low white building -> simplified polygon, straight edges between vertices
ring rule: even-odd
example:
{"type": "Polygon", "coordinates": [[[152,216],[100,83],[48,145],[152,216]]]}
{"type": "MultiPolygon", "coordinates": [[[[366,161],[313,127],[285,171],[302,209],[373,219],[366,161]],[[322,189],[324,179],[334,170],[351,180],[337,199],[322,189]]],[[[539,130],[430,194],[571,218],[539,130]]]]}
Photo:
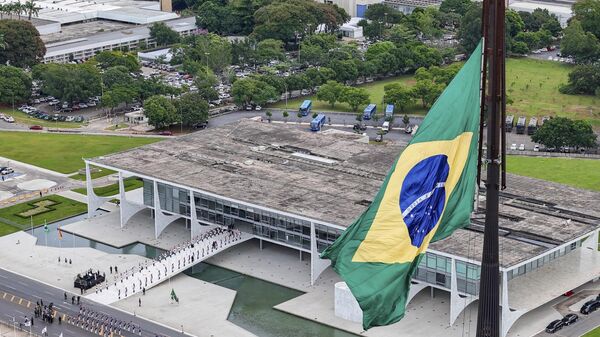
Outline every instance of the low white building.
{"type": "Polygon", "coordinates": [[[359,26],[358,23],[363,19],[358,17],[353,17],[347,22],[341,26],[339,30],[342,34],[343,37],[354,39],[359,39],[363,38],[363,27],[359,26]]]}

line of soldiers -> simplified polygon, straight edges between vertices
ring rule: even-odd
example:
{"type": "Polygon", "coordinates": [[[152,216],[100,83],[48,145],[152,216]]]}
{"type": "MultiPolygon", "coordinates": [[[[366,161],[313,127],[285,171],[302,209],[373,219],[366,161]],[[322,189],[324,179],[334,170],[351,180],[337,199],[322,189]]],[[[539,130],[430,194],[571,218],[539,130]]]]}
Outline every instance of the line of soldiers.
{"type": "Polygon", "coordinates": [[[81,306],[77,317],[66,316],[67,324],[71,324],[104,337],[109,337],[122,336],[122,333],[127,332],[134,334],[142,335],[142,330],[140,326],[135,324],[132,322],[125,322],[114,318],[105,314],[97,312],[85,307],[81,306]]]}

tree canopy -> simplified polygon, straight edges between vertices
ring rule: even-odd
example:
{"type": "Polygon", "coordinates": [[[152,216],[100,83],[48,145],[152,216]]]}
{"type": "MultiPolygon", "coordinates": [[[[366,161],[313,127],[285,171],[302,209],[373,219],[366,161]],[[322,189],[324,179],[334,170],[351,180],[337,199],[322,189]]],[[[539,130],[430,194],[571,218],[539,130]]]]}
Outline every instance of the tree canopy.
{"type": "Polygon", "coordinates": [[[179,42],[180,38],[179,34],[164,23],[162,22],[154,22],[150,27],[150,37],[155,40],[156,44],[160,46],[170,45],[179,42]]]}
{"type": "Polygon", "coordinates": [[[207,102],[203,98],[200,94],[196,93],[186,93],[179,98],[175,101],[175,105],[177,112],[180,116],[181,121],[183,125],[190,126],[194,125],[198,123],[206,122],[208,119],[208,113],[209,107],[207,102]]]}
{"type": "Polygon", "coordinates": [[[0,20],[0,33],[3,37],[3,43],[6,47],[0,51],[0,64],[8,64],[18,67],[30,67],[40,62],[43,58],[46,52],[45,46],[36,28],[29,21],[4,19],[6,20],[0,20]]]}
{"type": "Polygon", "coordinates": [[[14,102],[17,103],[27,101],[31,95],[31,90],[32,82],[30,77],[22,69],[11,66],[0,65],[0,103],[11,104],[14,102]]]}
{"type": "Polygon", "coordinates": [[[144,113],[148,119],[148,123],[156,128],[160,128],[172,125],[179,121],[179,116],[177,116],[176,109],[174,105],[171,100],[163,96],[156,95],[149,98],[144,102],[144,113]]]}
{"type": "Polygon", "coordinates": [[[532,140],[549,148],[554,148],[558,150],[562,147],[587,148],[592,148],[597,146],[596,141],[597,137],[588,121],[574,120],[562,117],[554,117],[547,121],[540,127],[536,131],[532,136],[532,140]]]}
{"type": "Polygon", "coordinates": [[[99,71],[95,66],[85,63],[83,64],[42,64],[35,66],[32,72],[33,78],[42,82],[41,91],[46,94],[53,96],[61,100],[69,102],[82,101],[86,100],[90,97],[100,95],[101,91],[101,76],[99,71]]]}

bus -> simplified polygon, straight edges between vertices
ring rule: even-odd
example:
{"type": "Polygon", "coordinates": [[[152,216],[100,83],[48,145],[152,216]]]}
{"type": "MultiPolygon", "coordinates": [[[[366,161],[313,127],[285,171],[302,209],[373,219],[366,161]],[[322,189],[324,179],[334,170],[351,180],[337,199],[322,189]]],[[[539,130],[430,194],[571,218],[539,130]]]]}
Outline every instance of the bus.
{"type": "Polygon", "coordinates": [[[533,135],[536,131],[538,127],[538,122],[536,117],[532,117],[529,122],[527,129],[527,135],[533,135]]]}
{"type": "Polygon", "coordinates": [[[376,112],[376,104],[370,104],[364,109],[363,118],[365,120],[370,120],[372,117],[376,112]]]}
{"type": "Polygon", "coordinates": [[[520,116],[517,123],[516,128],[516,129],[517,134],[523,134],[525,133],[526,123],[526,117],[524,116],[520,116]]]}
{"type": "Polygon", "coordinates": [[[514,126],[514,115],[508,115],[506,116],[505,125],[505,129],[508,133],[512,132],[512,130],[514,126]]]}
{"type": "Polygon", "coordinates": [[[394,105],[392,104],[387,104],[385,111],[385,119],[390,121],[393,116],[394,112],[394,105]]]}
{"type": "Polygon", "coordinates": [[[324,114],[320,114],[312,120],[310,125],[311,127],[311,131],[320,131],[322,127],[325,123],[326,117],[324,114]]]}
{"type": "Polygon", "coordinates": [[[310,114],[312,105],[312,101],[310,100],[304,100],[299,109],[299,112],[303,115],[301,116],[306,116],[310,114]]]}

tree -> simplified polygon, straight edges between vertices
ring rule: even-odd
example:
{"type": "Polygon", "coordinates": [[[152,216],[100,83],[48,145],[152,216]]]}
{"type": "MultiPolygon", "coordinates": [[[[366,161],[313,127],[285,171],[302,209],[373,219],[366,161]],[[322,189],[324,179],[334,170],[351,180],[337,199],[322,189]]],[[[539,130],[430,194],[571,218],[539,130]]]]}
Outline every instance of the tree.
{"type": "Polygon", "coordinates": [[[462,18],[457,35],[461,46],[465,52],[470,53],[477,45],[481,39],[481,24],[482,8],[480,3],[472,3],[467,9],[462,18]]]}
{"type": "Polygon", "coordinates": [[[441,4],[440,5],[439,10],[442,12],[449,13],[453,13],[460,14],[458,15],[462,16],[465,14],[472,2],[469,0],[443,0],[441,4]]]}
{"type": "Polygon", "coordinates": [[[596,136],[589,122],[580,120],[575,121],[564,117],[554,117],[547,121],[540,127],[536,131],[532,136],[532,140],[549,148],[553,148],[558,149],[562,147],[589,148],[596,147],[596,136]]]}
{"type": "Polygon", "coordinates": [[[373,4],[368,7],[364,14],[364,17],[370,20],[375,21],[386,24],[395,24],[400,23],[404,16],[401,12],[389,6],[382,3],[377,4],[373,4]]]}
{"type": "Polygon", "coordinates": [[[399,108],[401,112],[404,112],[407,107],[411,106],[414,102],[414,95],[413,91],[400,83],[392,83],[384,86],[384,102],[394,104],[395,107],[399,108]]]}
{"type": "Polygon", "coordinates": [[[94,56],[93,60],[94,59],[102,69],[106,69],[112,67],[118,66],[122,66],[126,67],[129,72],[137,72],[141,70],[141,65],[135,55],[129,53],[125,53],[118,51],[102,51],[94,56]]]}
{"type": "Polygon", "coordinates": [[[331,106],[333,108],[336,102],[340,100],[343,94],[345,88],[341,83],[329,80],[325,84],[321,85],[317,93],[317,97],[319,100],[328,102],[331,106]]]}
{"type": "Polygon", "coordinates": [[[148,119],[148,123],[156,128],[160,128],[164,127],[169,126],[175,123],[180,119],[177,115],[175,107],[171,100],[163,96],[157,96],[159,95],[148,98],[144,103],[144,113],[148,119]]]}
{"type": "Polygon", "coordinates": [[[208,113],[209,107],[207,102],[197,93],[187,93],[182,95],[179,99],[175,100],[175,105],[177,112],[180,116],[180,121],[184,124],[182,125],[191,126],[200,123],[206,122],[208,119],[208,113]]]}
{"type": "Polygon", "coordinates": [[[572,8],[575,19],[580,22],[582,27],[584,31],[594,34],[597,39],[600,40],[600,1],[596,0],[579,0],[573,4],[572,8]]]}
{"type": "Polygon", "coordinates": [[[103,84],[105,88],[109,89],[116,85],[129,86],[133,84],[133,79],[129,73],[127,67],[123,66],[114,66],[106,69],[102,75],[103,84]]]}
{"type": "Polygon", "coordinates": [[[256,55],[258,63],[267,63],[274,60],[283,60],[285,57],[283,50],[283,42],[279,40],[271,39],[266,39],[261,41],[257,44],[256,55]]]}
{"type": "Polygon", "coordinates": [[[104,91],[101,98],[101,102],[104,107],[110,108],[110,112],[112,113],[114,109],[123,103],[127,104],[132,103],[138,94],[137,89],[128,85],[114,85],[111,89],[104,91]]]}
{"type": "Polygon", "coordinates": [[[210,32],[218,34],[227,34],[233,31],[231,28],[232,24],[232,12],[230,7],[213,1],[206,1],[200,5],[195,12],[197,13],[196,20],[196,24],[201,28],[206,29],[210,32]]]}
{"type": "Polygon", "coordinates": [[[441,94],[444,88],[443,84],[436,83],[432,81],[424,80],[418,80],[412,88],[413,93],[415,97],[421,99],[423,108],[430,107],[441,94]]]}
{"type": "Polygon", "coordinates": [[[402,120],[404,125],[407,126],[408,126],[410,122],[410,117],[409,119],[408,115],[404,114],[406,115],[404,115],[402,120]]]}
{"type": "Polygon", "coordinates": [[[218,72],[222,71],[225,67],[230,65],[232,61],[232,47],[227,39],[214,34],[208,34],[195,36],[191,38],[190,45],[186,49],[184,53],[186,59],[198,62],[203,65],[208,65],[213,71],[218,72]]]}
{"type": "Polygon", "coordinates": [[[342,95],[340,99],[341,102],[346,102],[350,106],[352,111],[354,112],[358,111],[359,106],[364,105],[369,103],[370,99],[370,95],[365,89],[356,87],[352,87],[346,86],[343,91],[342,95]]]}
{"type": "Polygon", "coordinates": [[[34,0],[30,0],[23,4],[23,9],[27,12],[28,16],[28,20],[32,21],[31,20],[33,14],[34,15],[37,17],[39,13],[40,7],[35,6],[34,0]]]}
{"type": "Polygon", "coordinates": [[[232,95],[235,101],[239,105],[247,105],[253,103],[261,105],[272,99],[276,99],[278,96],[277,92],[274,87],[262,81],[251,78],[244,78],[236,81],[232,87],[232,95]]]}
{"type": "Polygon", "coordinates": [[[528,50],[538,49],[540,45],[540,38],[538,33],[536,32],[519,32],[515,37],[515,41],[519,41],[524,43],[528,46],[528,50]]]}
{"type": "Polygon", "coordinates": [[[343,83],[353,81],[358,77],[358,68],[356,64],[353,60],[344,60],[342,61],[338,60],[334,60],[329,63],[329,67],[334,71],[336,80],[343,83]]]}
{"type": "Polygon", "coordinates": [[[564,55],[572,56],[577,63],[581,63],[596,62],[600,57],[600,43],[594,34],[584,31],[580,22],[576,19],[572,19],[567,28],[564,29],[563,37],[561,41],[561,53],[564,55]]]}
{"type": "Polygon", "coordinates": [[[284,110],[282,113],[282,117],[283,117],[286,123],[287,123],[287,120],[289,116],[289,114],[287,110],[284,110]]]}
{"type": "Polygon", "coordinates": [[[0,54],[0,64],[8,64],[18,67],[30,67],[40,62],[46,53],[46,49],[37,30],[31,22],[18,20],[0,20],[0,33],[4,38],[4,44],[9,47],[2,50],[0,54]]]}
{"type": "Polygon", "coordinates": [[[69,102],[86,100],[90,97],[100,95],[102,78],[99,71],[96,67],[90,64],[85,63],[83,64],[41,64],[34,67],[32,71],[32,78],[42,82],[41,91],[44,93],[55,97],[58,99],[69,102]]]}
{"type": "Polygon", "coordinates": [[[29,99],[31,95],[31,87],[32,85],[30,77],[21,69],[16,67],[0,65],[0,103],[11,104],[17,102],[23,102],[29,99]]]}
{"type": "Polygon", "coordinates": [[[2,34],[0,34],[0,49],[4,49],[6,48],[6,44],[4,39],[4,35],[2,34]]]}
{"type": "Polygon", "coordinates": [[[204,69],[200,69],[196,74],[196,77],[194,81],[194,85],[198,88],[198,92],[199,96],[205,101],[209,101],[218,99],[218,93],[214,87],[214,86],[218,84],[218,79],[211,70],[204,67],[204,69]]]}
{"type": "Polygon", "coordinates": [[[578,65],[569,73],[568,77],[569,79],[568,84],[560,87],[560,92],[567,94],[581,94],[594,95],[600,87],[600,64],[586,64],[584,65],[578,65]]]}
{"type": "Polygon", "coordinates": [[[160,46],[170,45],[179,42],[180,37],[178,33],[162,22],[154,22],[150,27],[150,37],[155,40],[156,44],[160,46]]]}

